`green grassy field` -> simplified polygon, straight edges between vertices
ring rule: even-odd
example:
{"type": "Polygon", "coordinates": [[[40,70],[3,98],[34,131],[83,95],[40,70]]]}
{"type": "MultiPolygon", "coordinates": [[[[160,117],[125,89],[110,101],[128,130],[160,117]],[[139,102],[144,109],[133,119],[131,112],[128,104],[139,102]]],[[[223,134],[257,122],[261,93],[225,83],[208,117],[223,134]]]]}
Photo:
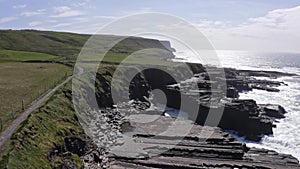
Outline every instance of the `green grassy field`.
{"type": "Polygon", "coordinates": [[[42,53],[32,52],[20,51],[4,50],[0,50],[0,62],[4,62],[21,61],[39,60],[49,60],[58,59],[58,56],[51,55],[42,53]]]}
{"type": "MultiPolygon", "coordinates": [[[[91,35],[77,34],[73,33],[59,32],[46,31],[28,30],[0,30],[0,50],[22,51],[42,53],[51,55],[42,57],[47,58],[54,59],[50,56],[56,56],[59,58],[54,58],[61,61],[70,62],[75,62],[78,55],[91,35]]],[[[110,62],[116,63],[122,60],[127,56],[136,51],[144,49],[151,48],[166,49],[158,40],[152,39],[148,39],[136,37],[130,37],[126,38],[112,48],[104,60],[110,62]]],[[[110,35],[96,35],[98,39],[94,47],[102,46],[106,46],[117,39],[121,38],[116,36],[110,35]]],[[[0,53],[0,62],[1,60],[1,51],[0,53]]],[[[156,56],[161,57],[158,53],[156,56]]]]}
{"type": "Polygon", "coordinates": [[[80,52],[81,48],[91,35],[83,35],[71,33],[57,32],[46,31],[26,30],[21,31],[17,30],[0,30],[0,49],[12,50],[19,51],[24,51],[44,53],[57,56],[64,57],[72,57],[76,55],[80,52]]]}
{"type": "Polygon", "coordinates": [[[22,100],[24,100],[25,107],[27,106],[43,94],[48,90],[54,87],[56,84],[64,79],[66,75],[70,75],[72,73],[72,69],[63,65],[58,64],[42,63],[32,63],[10,62],[6,62],[4,63],[0,63],[0,115],[2,122],[2,128],[4,128],[20,113],[22,106],[22,100]]]}

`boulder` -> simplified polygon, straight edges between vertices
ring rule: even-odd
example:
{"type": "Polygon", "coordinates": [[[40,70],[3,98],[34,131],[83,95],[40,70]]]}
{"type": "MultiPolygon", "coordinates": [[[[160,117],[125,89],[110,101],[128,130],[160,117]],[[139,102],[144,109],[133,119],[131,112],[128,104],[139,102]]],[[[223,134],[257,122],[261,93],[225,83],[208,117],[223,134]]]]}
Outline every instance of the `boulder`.
{"type": "Polygon", "coordinates": [[[264,105],[260,105],[262,108],[264,114],[270,117],[277,118],[284,118],[285,116],[286,115],[283,115],[287,113],[285,109],[282,106],[274,104],[268,104],[264,105]]]}

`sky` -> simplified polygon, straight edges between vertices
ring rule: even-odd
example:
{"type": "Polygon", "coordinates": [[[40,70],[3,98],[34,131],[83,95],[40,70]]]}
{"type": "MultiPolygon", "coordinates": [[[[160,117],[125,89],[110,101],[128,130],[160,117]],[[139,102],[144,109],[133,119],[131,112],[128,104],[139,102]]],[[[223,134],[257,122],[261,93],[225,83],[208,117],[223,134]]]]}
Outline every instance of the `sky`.
{"type": "Polygon", "coordinates": [[[186,0],[182,1],[176,0],[153,0],[149,1],[143,0],[132,0],[128,1],[120,0],[51,0],[0,0],[0,29],[29,29],[50,30],[92,34],[105,25],[121,17],[144,12],[159,12],[172,15],[177,16],[189,22],[199,29],[210,41],[217,50],[248,50],[271,51],[294,52],[300,52],[300,4],[299,0],[253,0],[249,1],[243,0],[186,0]]]}

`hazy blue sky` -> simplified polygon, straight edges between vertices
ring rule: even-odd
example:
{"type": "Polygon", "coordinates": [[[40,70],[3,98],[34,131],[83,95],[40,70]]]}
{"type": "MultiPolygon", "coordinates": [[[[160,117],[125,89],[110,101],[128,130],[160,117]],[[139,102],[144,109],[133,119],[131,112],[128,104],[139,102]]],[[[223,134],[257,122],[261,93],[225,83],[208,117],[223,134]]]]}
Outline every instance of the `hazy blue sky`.
{"type": "Polygon", "coordinates": [[[20,0],[0,0],[1,11],[0,14],[0,29],[36,29],[66,31],[86,33],[93,33],[103,25],[108,23],[120,17],[141,12],[161,12],[178,16],[190,22],[199,28],[211,41],[217,49],[266,50],[299,51],[300,37],[300,4],[299,0],[253,0],[249,1],[241,0],[204,0],[200,1],[190,0],[147,0],[108,0],[104,1],[100,0],[20,0]]]}

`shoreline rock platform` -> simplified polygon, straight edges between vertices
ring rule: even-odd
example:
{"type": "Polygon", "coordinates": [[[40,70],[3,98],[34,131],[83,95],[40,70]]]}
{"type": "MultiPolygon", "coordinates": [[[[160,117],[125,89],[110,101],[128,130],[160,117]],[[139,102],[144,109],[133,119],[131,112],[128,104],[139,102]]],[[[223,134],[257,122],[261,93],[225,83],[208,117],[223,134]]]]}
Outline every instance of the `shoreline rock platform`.
{"type": "MultiPolygon", "coordinates": [[[[107,144],[110,148],[99,150],[93,149],[94,155],[87,154],[90,158],[85,159],[85,164],[91,168],[98,168],[100,163],[102,168],[184,168],[296,168],[300,167],[298,160],[290,155],[281,154],[271,150],[252,148],[247,147],[245,144],[237,140],[225,131],[230,130],[235,131],[240,136],[245,136],[247,140],[260,141],[263,135],[268,135],[273,133],[272,128],[275,127],[274,120],[279,118],[283,118],[287,112],[282,106],[269,104],[258,104],[253,100],[244,100],[238,99],[240,92],[250,91],[254,89],[263,90],[270,92],[280,92],[275,88],[281,85],[286,85],[282,82],[265,80],[258,80],[253,77],[269,77],[276,78],[282,76],[292,76],[294,75],[282,73],[261,71],[244,71],[233,69],[225,69],[227,85],[227,97],[220,102],[224,107],[224,112],[218,126],[203,126],[205,118],[210,108],[206,103],[211,100],[211,84],[205,72],[196,72],[193,78],[197,81],[199,91],[191,91],[189,87],[191,81],[177,84],[171,84],[162,74],[159,82],[155,79],[145,73],[145,79],[139,79],[139,83],[134,83],[131,92],[134,101],[117,105],[113,108],[103,109],[101,115],[110,120],[106,120],[114,129],[112,133],[113,137],[107,144]],[[173,117],[165,117],[165,110],[148,110],[152,103],[144,97],[150,88],[160,89],[165,92],[167,98],[173,98],[166,105],[175,110],[180,109],[178,99],[183,99],[188,100],[187,104],[194,104],[199,105],[199,114],[195,121],[173,117]],[[182,93],[183,98],[178,98],[178,92],[182,93]],[[143,96],[133,92],[138,90],[143,96]],[[150,118],[152,120],[145,122],[143,121],[150,118]],[[106,159],[101,161],[95,159],[106,159]],[[181,130],[189,132],[180,132],[181,130]],[[129,138],[129,144],[126,144],[129,138]]],[[[216,72],[219,68],[213,68],[216,72]]],[[[150,75],[154,72],[148,72],[150,75]]],[[[184,111],[189,113],[188,109],[184,111]]]]}

